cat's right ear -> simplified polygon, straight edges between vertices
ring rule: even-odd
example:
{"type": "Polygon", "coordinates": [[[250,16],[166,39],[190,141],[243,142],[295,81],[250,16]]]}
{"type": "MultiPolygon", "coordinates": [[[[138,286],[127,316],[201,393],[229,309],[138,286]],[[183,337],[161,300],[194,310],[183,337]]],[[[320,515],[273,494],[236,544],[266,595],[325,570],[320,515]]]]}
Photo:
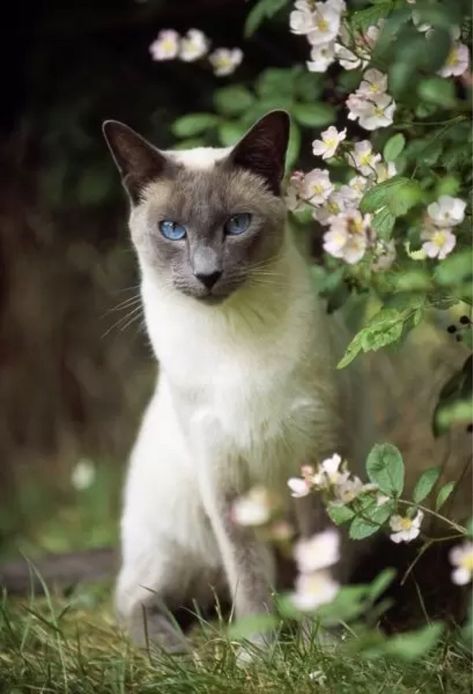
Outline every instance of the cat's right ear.
{"type": "Polygon", "coordinates": [[[140,193],[144,186],[161,175],[166,162],[165,156],[157,149],[132,129],[123,123],[112,120],[108,120],[103,123],[102,129],[106,141],[116,165],[121,175],[123,184],[134,204],[139,201],[140,193]]]}

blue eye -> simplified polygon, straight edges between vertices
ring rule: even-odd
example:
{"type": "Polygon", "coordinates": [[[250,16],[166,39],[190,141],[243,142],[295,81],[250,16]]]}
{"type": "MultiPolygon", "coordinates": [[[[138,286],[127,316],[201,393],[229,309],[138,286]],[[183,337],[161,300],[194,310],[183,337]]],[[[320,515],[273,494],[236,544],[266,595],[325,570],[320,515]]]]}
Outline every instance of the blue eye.
{"type": "Polygon", "coordinates": [[[241,234],[247,230],[250,224],[252,216],[248,213],[240,213],[235,215],[234,215],[228,219],[224,226],[224,230],[226,234],[231,235],[237,235],[241,234]]]}
{"type": "Polygon", "coordinates": [[[159,228],[162,234],[166,239],[174,241],[180,240],[185,237],[187,232],[185,227],[174,222],[170,220],[164,220],[159,222],[159,228]]]}

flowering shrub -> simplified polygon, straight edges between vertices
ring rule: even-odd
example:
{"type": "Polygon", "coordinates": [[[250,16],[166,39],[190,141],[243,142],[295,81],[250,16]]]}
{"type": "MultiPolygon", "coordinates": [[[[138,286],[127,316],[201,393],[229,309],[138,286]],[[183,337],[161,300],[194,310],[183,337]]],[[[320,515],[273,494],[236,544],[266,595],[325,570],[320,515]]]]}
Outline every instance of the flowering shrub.
{"type": "MultiPolygon", "coordinates": [[[[274,108],[286,108],[293,117],[288,151],[286,202],[293,228],[319,238],[323,253],[313,268],[314,283],[332,311],[339,309],[353,294],[365,298],[371,309],[337,367],[343,369],[361,354],[399,342],[406,334],[437,311],[455,310],[459,322],[447,328],[465,353],[462,366],[443,387],[431,422],[436,437],[456,425],[472,428],[472,299],[471,207],[467,197],[471,186],[471,129],[469,113],[471,15],[467,0],[362,0],[347,5],[343,0],[258,0],[250,10],[244,31],[249,39],[264,21],[284,22],[295,40],[308,47],[306,64],[265,69],[254,83],[234,83],[214,89],[213,111],[182,116],[172,126],[180,148],[208,144],[232,145],[261,115],[274,108]]],[[[366,463],[367,481],[359,480],[337,454],[287,482],[294,498],[318,493],[335,525],[349,525],[349,536],[355,541],[384,530],[395,544],[421,541],[421,553],[436,540],[426,534],[427,520],[434,518],[457,542],[450,554],[452,580],[460,586],[470,581],[473,567],[471,530],[439,513],[455,487],[453,480],[439,488],[432,505],[424,505],[438,481],[440,470],[432,468],[421,475],[410,499],[404,497],[404,465],[400,451],[387,443],[372,450],[366,463]]],[[[322,623],[349,621],[369,611],[392,577],[386,571],[370,586],[340,587],[330,573],[339,556],[338,535],[330,531],[294,548],[299,572],[294,594],[281,599],[280,611],[291,616],[316,609],[322,623]]],[[[253,490],[235,506],[234,521],[255,526],[278,542],[288,542],[292,535],[269,495],[262,490],[253,490]]],[[[198,60],[208,53],[210,41],[194,28],[183,40],[174,32],[162,32],[151,48],[154,59],[198,60]]],[[[404,651],[398,641],[377,635],[370,648],[412,659],[422,651],[413,647],[416,637],[426,648],[436,640],[442,627],[433,624],[412,637],[404,651]]],[[[208,57],[217,76],[229,75],[239,63],[244,74],[244,53],[239,49],[219,49],[208,57]]]]}

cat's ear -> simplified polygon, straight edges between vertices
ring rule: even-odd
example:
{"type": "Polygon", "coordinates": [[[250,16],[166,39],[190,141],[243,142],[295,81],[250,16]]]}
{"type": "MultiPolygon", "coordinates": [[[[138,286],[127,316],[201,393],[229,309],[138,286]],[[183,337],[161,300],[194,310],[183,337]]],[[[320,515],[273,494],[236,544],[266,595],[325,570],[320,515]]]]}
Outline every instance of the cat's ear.
{"type": "Polygon", "coordinates": [[[102,127],[104,136],[117,167],[121,175],[123,184],[133,203],[138,202],[140,192],[144,186],[152,180],[160,176],[167,161],[165,156],[157,149],[132,129],[123,123],[112,120],[106,120],[102,127]]]}
{"type": "Polygon", "coordinates": [[[234,147],[230,155],[230,160],[232,164],[246,169],[258,175],[264,179],[272,193],[276,196],[280,195],[280,186],[284,173],[285,156],[289,137],[290,120],[287,111],[277,110],[265,115],[252,127],[234,147]]]}

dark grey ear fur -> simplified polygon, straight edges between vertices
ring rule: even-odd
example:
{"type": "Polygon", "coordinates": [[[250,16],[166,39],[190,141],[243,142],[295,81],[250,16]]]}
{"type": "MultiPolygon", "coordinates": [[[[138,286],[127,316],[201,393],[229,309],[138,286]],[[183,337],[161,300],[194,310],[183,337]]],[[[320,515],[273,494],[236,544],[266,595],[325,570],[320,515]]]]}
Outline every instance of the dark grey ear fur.
{"type": "Polygon", "coordinates": [[[279,196],[281,183],[284,173],[285,156],[289,137],[290,120],[289,115],[286,111],[276,110],[265,115],[248,131],[232,150],[229,159],[232,164],[248,170],[262,177],[274,195],[279,196]]]}
{"type": "Polygon", "coordinates": [[[141,189],[150,181],[160,176],[167,162],[166,157],[157,149],[132,129],[119,121],[106,120],[102,127],[104,136],[113,158],[121,175],[123,184],[133,203],[137,203],[141,189]]]}

